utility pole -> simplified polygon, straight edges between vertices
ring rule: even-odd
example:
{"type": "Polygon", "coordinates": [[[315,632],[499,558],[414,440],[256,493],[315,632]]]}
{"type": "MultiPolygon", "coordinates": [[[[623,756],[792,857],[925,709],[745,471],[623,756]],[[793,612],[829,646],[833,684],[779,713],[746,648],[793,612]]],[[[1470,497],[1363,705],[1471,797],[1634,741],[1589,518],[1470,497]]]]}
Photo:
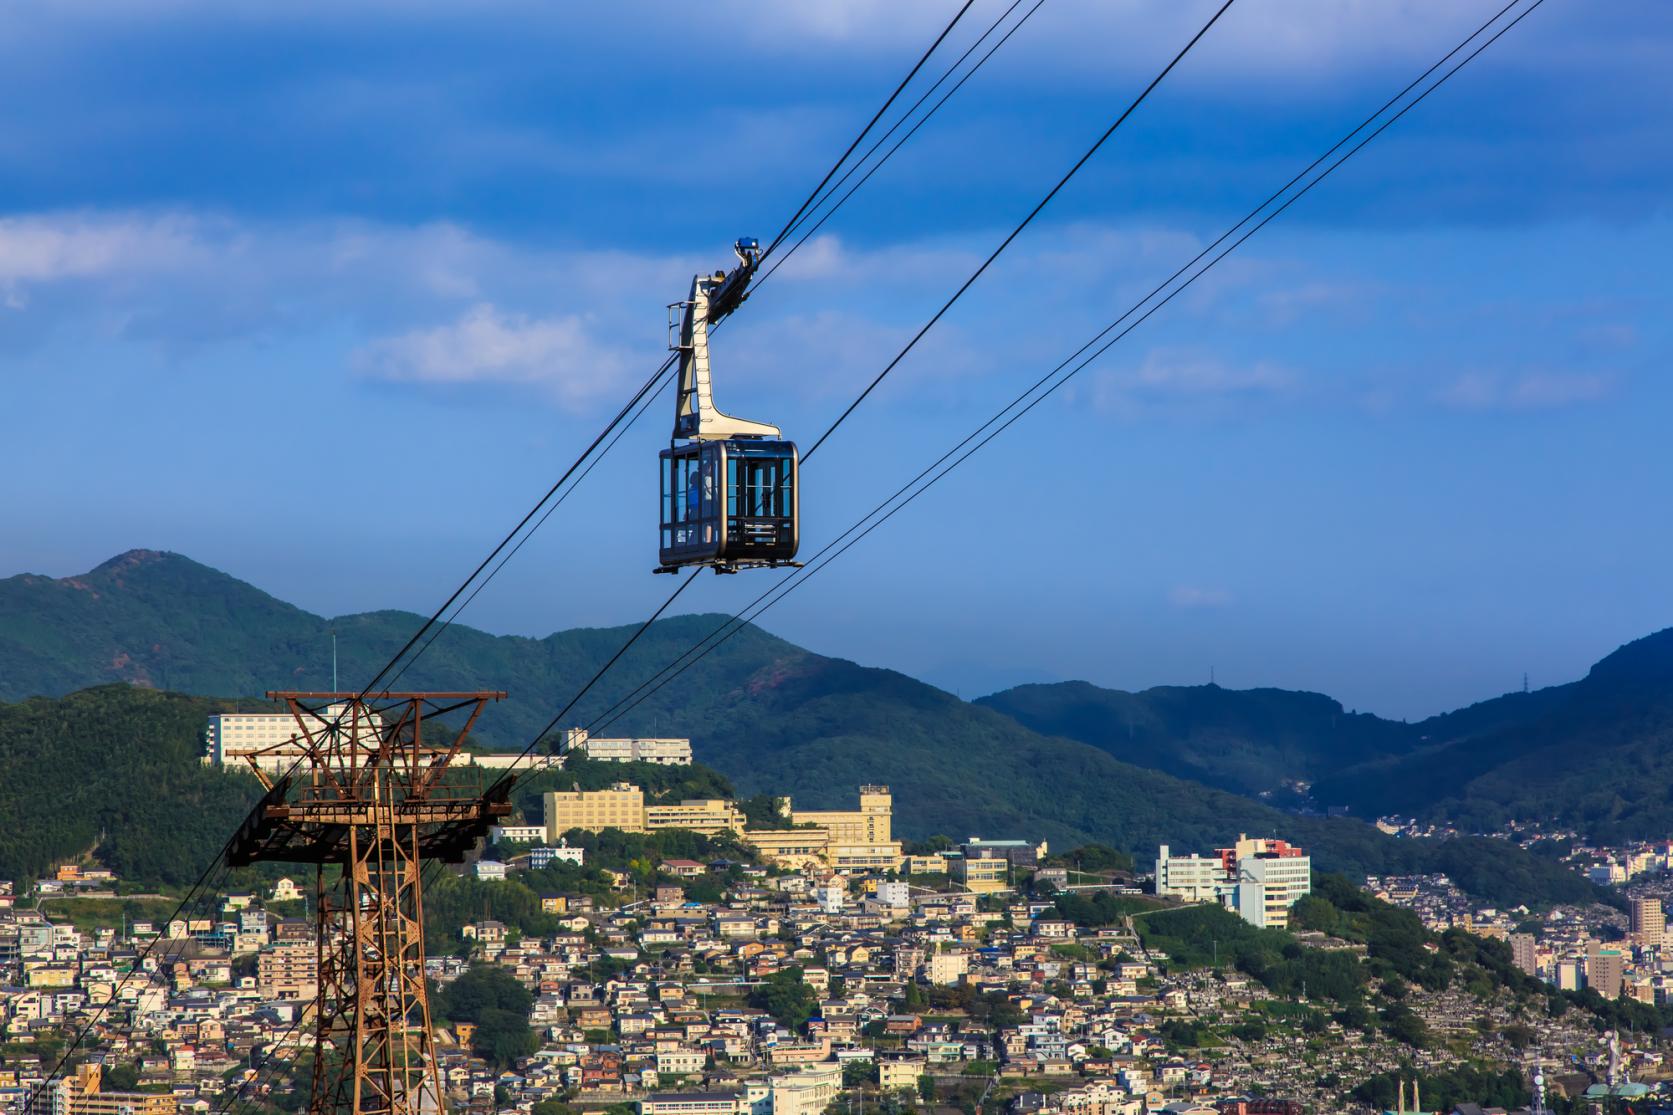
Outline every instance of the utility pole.
{"type": "Polygon", "coordinates": [[[268,698],[285,701],[300,730],[297,738],[275,747],[231,754],[244,756],[268,791],[235,836],[227,860],[235,867],[265,860],[315,864],[315,922],[319,988],[315,1019],[316,1047],[309,1115],[441,1115],[445,1107],[426,994],[421,867],[426,859],[460,863],[493,823],[510,814],[508,779],[490,796],[461,784],[449,765],[486,704],[506,697],[503,692],[332,693],[270,692],[268,698]],[[431,747],[423,741],[425,723],[445,744],[431,747]]]}

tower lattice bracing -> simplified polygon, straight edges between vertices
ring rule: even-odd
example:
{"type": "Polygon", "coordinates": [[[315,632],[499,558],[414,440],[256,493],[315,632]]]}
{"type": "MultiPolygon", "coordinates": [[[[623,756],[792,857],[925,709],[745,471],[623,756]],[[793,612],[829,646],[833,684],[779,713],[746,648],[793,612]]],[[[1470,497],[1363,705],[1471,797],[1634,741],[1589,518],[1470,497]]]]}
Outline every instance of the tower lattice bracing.
{"type": "Polygon", "coordinates": [[[426,992],[422,870],[426,860],[460,861],[493,823],[509,814],[509,781],[491,796],[464,786],[450,765],[486,703],[506,696],[500,692],[453,693],[268,693],[286,703],[299,729],[286,754],[300,754],[286,774],[263,769],[263,750],[243,753],[268,791],[235,838],[228,859],[235,867],[266,860],[316,864],[316,920],[319,978],[310,1115],[438,1115],[444,1107],[426,992]],[[445,744],[427,744],[425,731],[445,744]]]}

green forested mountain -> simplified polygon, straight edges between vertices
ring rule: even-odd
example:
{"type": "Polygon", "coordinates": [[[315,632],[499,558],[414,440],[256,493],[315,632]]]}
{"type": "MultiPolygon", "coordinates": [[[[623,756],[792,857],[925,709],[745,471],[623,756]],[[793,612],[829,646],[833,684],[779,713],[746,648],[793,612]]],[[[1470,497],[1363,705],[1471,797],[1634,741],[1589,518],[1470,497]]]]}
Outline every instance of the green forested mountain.
{"type": "Polygon", "coordinates": [[[0,874],[0,879],[39,875],[88,852],[134,882],[189,883],[219,849],[262,790],[252,775],[211,770],[199,763],[205,718],[212,712],[235,708],[239,704],[110,684],[57,699],[38,698],[0,707],[0,874]]]}
{"type": "Polygon", "coordinates": [[[1409,725],[1343,711],[1339,703],[1318,695],[1271,690],[1231,691],[1210,686],[1123,693],[1078,682],[1018,687],[978,701],[1035,730],[1081,740],[1126,761],[1246,794],[1279,791],[1288,780],[1309,781],[1315,805],[1344,805],[1363,818],[1395,813],[1448,821],[1479,832],[1513,819],[1553,822],[1601,840],[1668,835],[1673,795],[1673,629],[1629,643],[1603,659],[1580,681],[1526,693],[1512,693],[1409,725]]]}
{"type": "Polygon", "coordinates": [[[1403,754],[1414,746],[1418,738],[1407,725],[1345,710],[1339,702],[1319,694],[1273,689],[1231,690],[1216,686],[1158,687],[1135,693],[1101,688],[1082,681],[1021,686],[982,698],[975,702],[1007,715],[1037,732],[1081,740],[1126,761],[1243,794],[1280,793],[1295,782],[1311,783],[1322,776],[1365,761],[1403,754]]]}
{"type": "Polygon", "coordinates": [[[1396,812],[1451,818],[1483,828],[1511,819],[1547,821],[1574,827],[1596,840],[1668,836],[1673,807],[1673,632],[1672,628],[1630,643],[1599,661],[1581,681],[1529,694],[1516,694],[1418,724],[1420,747],[1406,755],[1363,763],[1326,778],[1314,790],[1321,800],[1347,802],[1366,814],[1396,812]]]}
{"type": "MultiPolygon", "coordinates": [[[[1206,850],[1246,833],[1282,833],[1313,848],[1322,866],[1346,872],[1448,870],[1464,885],[1494,899],[1583,896],[1588,888],[1563,868],[1498,843],[1393,841],[1360,822],[1297,817],[1241,797],[1118,760],[1099,747],[1035,732],[993,709],[972,705],[901,674],[816,655],[750,626],[609,728],[614,733],[689,735],[700,760],[729,775],[742,793],[789,793],[807,807],[851,802],[860,781],[891,784],[903,835],[1032,836],[1061,846],[1102,841],[1148,859],[1159,842],[1206,850]]],[[[276,687],[325,687],[323,637],[331,625],[339,631],[345,680],[368,678],[413,630],[418,617],[388,612],[326,620],[290,607],[232,578],[175,555],[133,552],[70,581],[18,576],[0,583],[0,675],[10,696],[119,679],[241,696],[276,687]]],[[[477,726],[480,742],[519,749],[620,645],[632,628],[576,630],[537,639],[498,637],[456,626],[400,680],[402,687],[509,690],[477,726]]],[[[721,616],[686,616],[657,623],[571,719],[590,724],[622,696],[723,621],[721,616]]],[[[194,764],[206,704],[183,713],[172,699],[142,693],[176,711],[173,720],[146,719],[144,732],[128,731],[127,747],[160,747],[189,794],[216,778],[194,764]]],[[[43,794],[68,774],[39,764],[28,787],[43,794]]],[[[163,787],[155,800],[166,801],[169,782],[99,782],[103,792],[131,795],[135,785],[163,787]]],[[[54,706],[90,699],[82,694],[66,702],[26,702],[49,720],[54,706]]],[[[13,746],[0,732],[0,756],[13,746]]]]}

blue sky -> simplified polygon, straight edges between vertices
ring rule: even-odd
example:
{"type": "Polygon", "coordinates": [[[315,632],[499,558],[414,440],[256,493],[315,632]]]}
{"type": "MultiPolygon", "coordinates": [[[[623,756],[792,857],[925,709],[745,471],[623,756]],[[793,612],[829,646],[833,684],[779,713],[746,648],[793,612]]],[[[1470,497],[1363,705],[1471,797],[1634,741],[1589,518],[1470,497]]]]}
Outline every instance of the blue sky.
{"type": "MultiPolygon", "coordinates": [[[[320,613],[434,606],[663,356],[665,309],[698,269],[726,265],[733,237],[774,232],[954,9],[950,3],[719,0],[710,5],[371,4],[340,6],[21,3],[1,28],[0,274],[2,573],[74,574],[135,545],[180,551],[320,613]]],[[[764,626],[815,649],[904,670],[970,696],[1019,681],[1080,677],[1123,688],[1204,680],[1317,689],[1383,715],[1418,716],[1516,687],[1567,681],[1620,642],[1673,623],[1665,441],[1668,348],[1673,10],[1652,0],[1552,0],[1305,200],[957,473],[764,618],[764,626]]],[[[1120,312],[1502,5],[1456,1],[1243,0],[809,466],[804,477],[804,538],[816,548],[1120,312]]],[[[1210,13],[1202,2],[1048,0],[993,61],[716,336],[720,405],[811,441],[1210,13]]],[[[654,456],[670,418],[660,402],[464,617],[477,627],[519,633],[636,621],[669,591],[654,565],[654,456]]],[[[731,610],[765,584],[755,577],[701,580],[680,602],[692,610],[731,610]]],[[[1004,5],[979,0],[949,41],[962,48],[1004,5]]]]}

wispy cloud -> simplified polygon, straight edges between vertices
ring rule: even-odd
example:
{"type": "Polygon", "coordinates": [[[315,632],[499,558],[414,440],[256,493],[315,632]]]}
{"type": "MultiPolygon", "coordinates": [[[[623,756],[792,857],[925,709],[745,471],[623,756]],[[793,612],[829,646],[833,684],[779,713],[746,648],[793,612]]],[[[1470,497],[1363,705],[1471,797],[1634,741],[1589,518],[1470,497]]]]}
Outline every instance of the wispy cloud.
{"type": "Polygon", "coordinates": [[[1160,348],[1150,350],[1136,366],[1106,370],[1096,378],[1091,393],[1094,406],[1107,413],[1128,417],[1163,409],[1204,412],[1242,405],[1292,392],[1300,383],[1298,374],[1275,362],[1263,360],[1237,365],[1213,354],[1193,350],[1160,348]]]}
{"type": "Polygon", "coordinates": [[[617,389],[628,361],[624,354],[593,337],[584,321],[574,314],[541,319],[501,311],[489,303],[474,305],[451,324],[408,332],[366,345],[353,356],[355,366],[369,376],[389,381],[440,386],[487,384],[535,387],[546,391],[565,408],[580,411],[617,389]]]}
{"type": "Polygon", "coordinates": [[[1559,409],[1596,402],[1608,396],[1616,383],[1612,375],[1596,372],[1567,373],[1542,371],[1511,375],[1488,372],[1473,371],[1462,374],[1441,389],[1437,397],[1444,406],[1463,411],[1529,411],[1559,409]]]}
{"type": "Polygon", "coordinates": [[[1169,602],[1177,607],[1189,609],[1219,608],[1230,605],[1233,601],[1232,595],[1226,590],[1219,588],[1190,585],[1179,585],[1170,590],[1168,596],[1169,602]]]}

